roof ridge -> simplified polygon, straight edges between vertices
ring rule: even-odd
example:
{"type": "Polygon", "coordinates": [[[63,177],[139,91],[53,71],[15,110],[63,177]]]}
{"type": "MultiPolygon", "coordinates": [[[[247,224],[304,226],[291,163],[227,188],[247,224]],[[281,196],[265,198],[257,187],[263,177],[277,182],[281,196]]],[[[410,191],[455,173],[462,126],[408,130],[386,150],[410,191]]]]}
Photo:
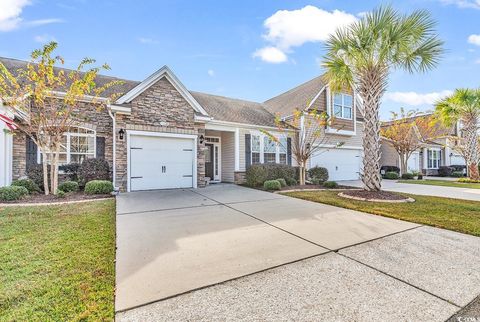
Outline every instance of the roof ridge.
{"type": "Polygon", "coordinates": [[[192,90],[189,90],[189,92],[198,94],[212,96],[220,98],[224,98],[226,99],[239,101],[244,102],[253,103],[264,106],[264,104],[263,102],[259,102],[251,100],[244,99],[240,98],[230,97],[222,95],[214,94],[203,92],[196,91],[192,90]]]}

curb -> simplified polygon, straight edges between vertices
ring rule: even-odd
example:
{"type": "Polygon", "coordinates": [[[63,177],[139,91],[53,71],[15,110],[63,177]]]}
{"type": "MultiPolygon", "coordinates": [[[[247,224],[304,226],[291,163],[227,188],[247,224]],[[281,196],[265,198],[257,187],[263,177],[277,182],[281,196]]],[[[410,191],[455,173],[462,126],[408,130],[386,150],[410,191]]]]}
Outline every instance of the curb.
{"type": "Polygon", "coordinates": [[[113,199],[115,198],[97,198],[95,199],[87,199],[68,201],[61,202],[39,203],[2,203],[1,202],[0,207],[20,207],[39,206],[49,206],[58,205],[71,204],[88,202],[95,201],[100,201],[113,199]]]}
{"type": "Polygon", "coordinates": [[[408,203],[415,202],[415,199],[408,197],[407,199],[399,200],[392,200],[374,199],[370,199],[359,197],[350,196],[345,194],[341,192],[337,195],[343,198],[355,200],[360,201],[378,202],[385,203],[408,203]]]}
{"type": "Polygon", "coordinates": [[[275,191],[272,193],[279,194],[289,192],[300,192],[319,191],[333,191],[338,190],[336,191],[343,190],[361,190],[360,188],[352,189],[346,189],[348,188],[342,189],[332,189],[322,188],[310,189],[306,188],[308,189],[295,189],[285,190],[275,191]]]}

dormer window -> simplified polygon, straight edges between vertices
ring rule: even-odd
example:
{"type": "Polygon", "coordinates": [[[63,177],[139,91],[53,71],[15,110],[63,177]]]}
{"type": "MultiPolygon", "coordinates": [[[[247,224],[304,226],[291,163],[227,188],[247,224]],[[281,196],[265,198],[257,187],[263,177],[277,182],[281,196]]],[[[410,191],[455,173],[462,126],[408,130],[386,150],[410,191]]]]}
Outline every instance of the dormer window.
{"type": "Polygon", "coordinates": [[[333,116],[336,118],[347,119],[351,120],[353,117],[353,99],[352,95],[340,93],[335,93],[333,99],[333,116]]]}

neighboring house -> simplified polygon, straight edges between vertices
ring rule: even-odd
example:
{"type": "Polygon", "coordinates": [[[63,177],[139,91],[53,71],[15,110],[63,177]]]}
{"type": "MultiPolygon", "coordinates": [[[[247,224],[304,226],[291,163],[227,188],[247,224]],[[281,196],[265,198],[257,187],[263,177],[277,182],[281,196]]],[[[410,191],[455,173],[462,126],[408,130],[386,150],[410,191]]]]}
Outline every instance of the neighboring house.
{"type": "MultiPolygon", "coordinates": [[[[332,180],[359,179],[361,160],[361,135],[363,127],[361,119],[357,117],[356,104],[351,94],[332,95],[327,87],[317,78],[264,103],[259,103],[190,91],[179,80],[168,67],[164,66],[141,82],[124,80],[124,84],[112,90],[120,91],[124,95],[108,105],[108,110],[100,111],[87,100],[79,106],[86,118],[65,135],[65,150],[61,155],[61,163],[80,162],[86,158],[96,157],[106,159],[111,166],[115,186],[124,191],[176,188],[201,187],[208,182],[244,182],[246,168],[255,163],[275,163],[294,164],[291,153],[291,142],[277,126],[274,113],[287,114],[295,107],[301,107],[313,101],[323,109],[338,114],[338,124],[326,130],[331,139],[331,144],[325,146],[324,153],[311,159],[311,165],[322,165],[330,170],[332,180]],[[278,137],[284,144],[278,145],[262,132],[265,130],[278,137]],[[339,149],[332,149],[338,141],[347,142],[339,149]]],[[[21,132],[12,136],[3,134],[0,139],[12,143],[3,145],[0,157],[4,179],[0,185],[6,185],[13,179],[24,177],[28,166],[40,163],[41,155],[34,143],[21,132]]],[[[0,57],[1,62],[13,73],[25,66],[28,62],[0,57]]],[[[101,85],[118,78],[98,75],[96,83],[101,85]]],[[[61,91],[51,95],[61,99],[61,91]]],[[[104,93],[106,99],[111,93],[104,93]]]]}
{"type": "MultiPolygon", "coordinates": [[[[426,175],[437,175],[439,167],[443,166],[458,165],[466,165],[465,161],[461,154],[453,148],[457,141],[461,130],[458,123],[450,127],[444,127],[441,123],[437,123],[433,132],[429,137],[424,138],[419,135],[418,138],[421,142],[421,147],[411,155],[407,163],[407,172],[420,172],[426,175]]],[[[381,166],[394,166],[401,167],[399,155],[386,138],[382,138],[381,147],[381,166]]],[[[431,117],[432,113],[414,117],[404,120],[407,122],[412,122],[419,117],[431,117]]],[[[391,122],[383,122],[382,127],[386,127],[390,126],[391,122]]]]}

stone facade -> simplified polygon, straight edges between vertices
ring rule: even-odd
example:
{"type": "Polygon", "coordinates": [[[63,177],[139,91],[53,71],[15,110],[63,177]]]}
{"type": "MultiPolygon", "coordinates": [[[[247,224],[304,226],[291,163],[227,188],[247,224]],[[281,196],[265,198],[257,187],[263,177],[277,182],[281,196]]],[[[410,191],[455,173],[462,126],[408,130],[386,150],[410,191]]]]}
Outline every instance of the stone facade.
{"type": "Polygon", "coordinates": [[[246,172],[244,171],[238,171],[234,172],[234,183],[237,184],[242,184],[246,183],[246,172]]]}
{"type": "MultiPolygon", "coordinates": [[[[130,130],[154,132],[173,133],[180,134],[205,135],[205,129],[204,124],[196,124],[194,118],[194,109],[166,78],[162,78],[130,102],[132,111],[130,115],[120,114],[116,115],[116,123],[117,131],[123,129],[127,132],[130,130]]],[[[127,170],[127,142],[126,135],[122,141],[117,138],[116,165],[116,184],[122,190],[126,190],[128,177],[127,170]]],[[[197,187],[205,187],[205,143],[201,143],[197,139],[197,187]]]]}
{"type": "Polygon", "coordinates": [[[12,178],[15,180],[26,176],[26,134],[18,132],[13,135],[12,160],[12,178]]]}

